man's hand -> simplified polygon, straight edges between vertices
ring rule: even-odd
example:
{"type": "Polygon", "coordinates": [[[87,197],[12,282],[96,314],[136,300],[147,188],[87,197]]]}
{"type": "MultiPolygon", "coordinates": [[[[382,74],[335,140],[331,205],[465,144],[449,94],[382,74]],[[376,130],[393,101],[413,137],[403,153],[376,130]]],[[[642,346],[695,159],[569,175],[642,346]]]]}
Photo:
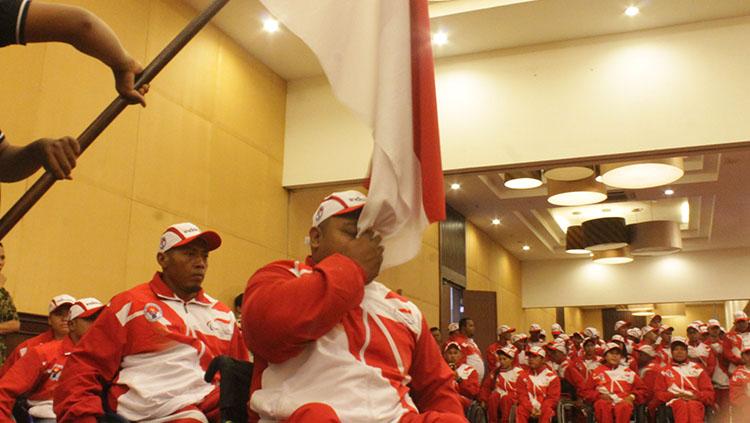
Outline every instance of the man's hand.
{"type": "Polygon", "coordinates": [[[77,140],[71,137],[64,137],[57,139],[42,138],[32,143],[37,161],[55,176],[59,179],[71,179],[70,174],[72,170],[76,165],[76,159],[80,152],[80,147],[77,140]]]}
{"type": "Polygon", "coordinates": [[[541,410],[536,408],[534,408],[531,413],[531,417],[539,417],[541,414],[541,410]]]}
{"type": "Polygon", "coordinates": [[[144,95],[149,91],[149,86],[147,83],[138,90],[134,89],[136,76],[144,70],[140,63],[131,58],[129,55],[123,64],[112,69],[115,79],[116,88],[118,93],[128,100],[129,104],[141,104],[144,108],[146,104],[144,95]]]}
{"type": "Polygon", "coordinates": [[[600,400],[606,401],[608,402],[612,402],[612,399],[608,394],[600,393],[600,400]]]}
{"type": "Polygon", "coordinates": [[[629,403],[629,404],[633,404],[634,400],[634,398],[632,394],[622,398],[623,401],[629,403]]]}
{"type": "Polygon", "coordinates": [[[370,282],[378,275],[383,259],[383,254],[384,248],[380,245],[382,241],[380,236],[375,236],[373,232],[368,230],[359,237],[348,243],[345,248],[341,253],[357,262],[364,270],[367,278],[366,283],[370,282]]]}

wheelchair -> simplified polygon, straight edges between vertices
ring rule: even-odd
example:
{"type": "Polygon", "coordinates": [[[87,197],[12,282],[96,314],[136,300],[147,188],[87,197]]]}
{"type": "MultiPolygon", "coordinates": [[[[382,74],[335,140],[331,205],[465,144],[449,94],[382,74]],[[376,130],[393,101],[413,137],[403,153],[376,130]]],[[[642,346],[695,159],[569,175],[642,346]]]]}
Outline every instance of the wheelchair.
{"type": "Polygon", "coordinates": [[[475,401],[466,409],[465,413],[467,420],[471,423],[487,423],[487,415],[485,411],[477,401],[475,401]]]}
{"type": "MultiPolygon", "coordinates": [[[[672,408],[665,404],[662,404],[657,408],[656,413],[656,423],[674,423],[674,418],[672,408]]],[[[708,407],[704,406],[704,422],[710,423],[716,411],[713,407],[708,407]]]]}

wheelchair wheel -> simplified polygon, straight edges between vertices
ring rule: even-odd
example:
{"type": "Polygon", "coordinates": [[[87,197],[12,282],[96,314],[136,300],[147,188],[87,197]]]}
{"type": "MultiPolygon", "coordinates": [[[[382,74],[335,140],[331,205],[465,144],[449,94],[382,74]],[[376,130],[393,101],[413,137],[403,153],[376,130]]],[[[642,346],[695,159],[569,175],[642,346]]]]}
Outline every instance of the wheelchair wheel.
{"type": "Polygon", "coordinates": [[[478,402],[474,401],[469,407],[466,411],[466,417],[470,423],[487,423],[487,417],[484,409],[480,406],[478,402]]]}

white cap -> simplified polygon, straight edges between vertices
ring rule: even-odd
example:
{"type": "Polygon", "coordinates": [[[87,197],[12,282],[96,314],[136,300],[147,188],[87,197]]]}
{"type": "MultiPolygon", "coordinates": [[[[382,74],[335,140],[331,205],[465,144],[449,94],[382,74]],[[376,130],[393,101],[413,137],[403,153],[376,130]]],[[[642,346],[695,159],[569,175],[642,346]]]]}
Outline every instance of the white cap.
{"type": "Polygon", "coordinates": [[[448,325],[448,331],[449,333],[452,332],[459,330],[459,324],[454,322],[448,325]]]}
{"type": "Polygon", "coordinates": [[[511,327],[507,325],[501,325],[501,326],[497,328],[497,335],[503,334],[506,333],[510,333],[515,332],[516,329],[511,327]]]}
{"type": "Polygon", "coordinates": [[[688,329],[692,329],[691,328],[695,330],[699,333],[701,333],[701,325],[697,323],[694,322],[688,325],[688,329]]]}
{"type": "Polygon", "coordinates": [[[747,314],[743,311],[738,311],[734,313],[734,320],[735,322],[740,321],[746,321],[749,319],[748,318],[747,314]]]}
{"type": "Polygon", "coordinates": [[[531,354],[536,355],[542,357],[546,357],[546,354],[545,349],[539,346],[533,346],[528,350],[527,354],[531,354]]]}
{"type": "Polygon", "coordinates": [[[656,351],[653,346],[645,344],[643,344],[636,347],[635,350],[650,356],[651,357],[655,357],[656,355],[656,351]]]}
{"type": "Polygon", "coordinates": [[[551,327],[551,332],[553,335],[556,334],[561,334],[563,333],[563,329],[561,325],[557,323],[554,323],[551,327]]]}
{"type": "Polygon", "coordinates": [[[658,330],[651,326],[644,326],[642,329],[642,336],[644,336],[649,333],[652,332],[654,332],[658,334],[658,330]]]}
{"type": "Polygon", "coordinates": [[[528,335],[524,333],[517,333],[513,335],[512,336],[511,341],[514,343],[524,339],[528,338],[528,335]]]}
{"type": "Polygon", "coordinates": [[[444,347],[443,348],[443,352],[447,351],[449,348],[454,347],[459,351],[461,351],[460,345],[456,342],[455,341],[451,341],[447,343],[446,343],[444,347]]]}
{"type": "Polygon", "coordinates": [[[641,329],[637,328],[629,328],[627,332],[628,335],[636,338],[640,338],[642,337],[642,333],[641,329]]]}
{"type": "Polygon", "coordinates": [[[539,324],[535,323],[534,323],[530,325],[530,327],[529,331],[532,332],[541,332],[542,328],[539,324]]]}
{"type": "Polygon", "coordinates": [[[599,336],[598,331],[596,328],[592,327],[588,327],[584,329],[584,332],[583,332],[586,337],[597,337],[599,336]]]}
{"type": "Polygon", "coordinates": [[[173,248],[188,244],[194,240],[200,238],[206,241],[209,251],[219,248],[222,242],[220,237],[215,231],[202,231],[195,225],[188,222],[171,225],[161,234],[158,252],[163,253],[173,248]]]}
{"type": "Polygon", "coordinates": [[[710,319],[707,324],[708,324],[709,329],[711,327],[717,327],[721,328],[721,326],[720,322],[716,319],[710,319]]]}
{"type": "Polygon", "coordinates": [[[613,335],[610,341],[616,341],[620,342],[625,343],[625,339],[620,335],[618,334],[614,334],[616,335],[613,335]]]}
{"type": "Polygon", "coordinates": [[[689,345],[686,338],[679,336],[675,336],[671,338],[671,342],[670,345],[673,346],[677,343],[679,343],[683,344],[687,347],[689,345]]]}
{"type": "Polygon", "coordinates": [[[605,354],[610,351],[614,349],[616,349],[620,351],[621,354],[622,352],[622,350],[620,345],[616,343],[612,342],[608,342],[610,343],[605,344],[604,352],[605,354]]]}
{"type": "Polygon", "coordinates": [[[548,349],[555,350],[556,350],[563,353],[563,354],[567,354],[567,348],[565,344],[565,341],[559,338],[554,341],[550,342],[545,345],[548,349]]]}
{"type": "Polygon", "coordinates": [[[318,227],[324,221],[330,217],[349,213],[362,208],[365,204],[367,199],[366,195],[354,190],[335,192],[324,198],[312,218],[312,227],[318,227]]]}
{"type": "Polygon", "coordinates": [[[506,345],[497,351],[498,353],[502,353],[506,355],[512,359],[514,358],[516,353],[516,349],[510,345],[506,345]]]}
{"type": "Polygon", "coordinates": [[[90,316],[105,306],[97,299],[92,297],[80,299],[74,303],[70,310],[70,321],[80,317],[81,318],[89,317],[90,316]]]}
{"type": "Polygon", "coordinates": [[[61,306],[68,304],[72,304],[76,302],[75,298],[67,294],[61,294],[53,297],[48,305],[48,312],[51,313],[55,310],[61,306]]]}
{"type": "Polygon", "coordinates": [[[630,325],[630,323],[622,320],[615,322],[614,329],[615,331],[619,330],[621,327],[630,325]]]}

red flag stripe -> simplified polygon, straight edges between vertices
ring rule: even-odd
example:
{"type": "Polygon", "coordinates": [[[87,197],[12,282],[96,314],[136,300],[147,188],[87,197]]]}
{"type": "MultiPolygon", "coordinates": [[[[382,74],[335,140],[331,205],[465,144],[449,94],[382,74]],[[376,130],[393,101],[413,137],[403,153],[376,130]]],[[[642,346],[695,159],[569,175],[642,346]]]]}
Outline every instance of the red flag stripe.
{"type": "Polygon", "coordinates": [[[410,0],[411,30],[412,88],[413,116],[413,133],[414,151],[420,163],[421,171],[422,193],[423,206],[427,217],[430,222],[445,220],[445,199],[439,135],[434,74],[434,63],[431,44],[431,39],[428,4],[428,0],[410,0]]]}

